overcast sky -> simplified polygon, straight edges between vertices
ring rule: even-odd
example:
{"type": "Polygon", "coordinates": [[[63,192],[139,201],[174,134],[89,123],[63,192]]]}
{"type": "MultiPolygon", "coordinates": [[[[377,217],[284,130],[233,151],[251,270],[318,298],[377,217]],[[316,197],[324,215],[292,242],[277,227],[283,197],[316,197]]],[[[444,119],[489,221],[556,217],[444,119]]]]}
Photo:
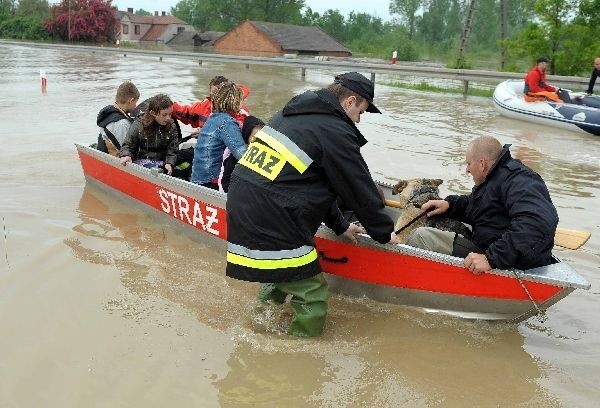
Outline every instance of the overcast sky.
{"type": "MultiPolygon", "coordinates": [[[[343,16],[347,17],[350,11],[355,11],[364,12],[386,20],[390,17],[388,12],[390,0],[305,0],[305,4],[313,10],[321,14],[328,9],[338,9],[343,16]]],[[[132,7],[134,10],[143,9],[150,12],[159,11],[170,11],[171,7],[178,3],[178,0],[113,0],[112,4],[118,7],[119,10],[125,10],[132,7]]],[[[50,3],[58,2],[55,0],[50,3]]]]}

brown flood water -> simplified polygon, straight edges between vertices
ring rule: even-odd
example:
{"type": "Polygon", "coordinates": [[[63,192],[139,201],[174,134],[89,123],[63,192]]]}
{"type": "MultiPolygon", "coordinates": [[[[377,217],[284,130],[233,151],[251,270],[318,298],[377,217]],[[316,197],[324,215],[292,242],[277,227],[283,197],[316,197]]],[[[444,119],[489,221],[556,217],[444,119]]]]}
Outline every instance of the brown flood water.
{"type": "Polygon", "coordinates": [[[267,119],[294,94],[327,85],[336,72],[308,71],[306,81],[301,81],[299,70],[224,64],[196,64],[190,61],[98,54],[0,44],[0,164],[0,215],[3,222],[0,255],[0,407],[397,407],[521,406],[526,407],[593,407],[600,398],[597,380],[600,376],[600,229],[597,210],[600,205],[600,138],[507,119],[496,115],[490,99],[421,93],[387,87],[383,74],[377,77],[376,101],[385,115],[364,115],[359,126],[369,140],[363,151],[375,178],[392,181],[403,177],[443,177],[442,194],[469,191],[472,181],[464,171],[463,149],[474,136],[488,133],[511,145],[513,153],[545,177],[564,227],[591,230],[592,238],[580,251],[556,250],[592,284],[591,291],[576,291],[548,311],[548,319],[542,323],[533,318],[518,325],[466,321],[419,310],[332,294],[326,332],[319,340],[297,340],[283,335],[288,310],[269,309],[257,315],[253,310],[256,286],[224,278],[224,255],[164,224],[127,200],[86,185],[73,142],[95,142],[97,111],[113,100],[117,85],[126,78],[135,81],[144,99],[162,91],[183,102],[202,98],[211,76],[221,74],[251,87],[248,104],[254,114],[267,119]],[[45,95],[40,90],[39,69],[47,70],[48,86],[45,95]]]}

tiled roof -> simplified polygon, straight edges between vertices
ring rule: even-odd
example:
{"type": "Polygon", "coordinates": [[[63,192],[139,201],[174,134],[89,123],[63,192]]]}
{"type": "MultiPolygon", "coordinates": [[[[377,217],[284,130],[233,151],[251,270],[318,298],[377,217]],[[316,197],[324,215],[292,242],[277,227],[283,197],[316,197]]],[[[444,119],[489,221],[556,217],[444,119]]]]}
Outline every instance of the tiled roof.
{"type": "Polygon", "coordinates": [[[153,41],[160,40],[167,29],[169,27],[166,25],[161,25],[163,24],[159,25],[152,25],[148,31],[140,38],[140,41],[153,41]]]}
{"type": "Polygon", "coordinates": [[[350,52],[349,50],[319,28],[312,26],[300,26],[288,24],[250,21],[250,23],[263,32],[279,44],[285,52],[286,50],[297,51],[323,51],[350,52]]]}

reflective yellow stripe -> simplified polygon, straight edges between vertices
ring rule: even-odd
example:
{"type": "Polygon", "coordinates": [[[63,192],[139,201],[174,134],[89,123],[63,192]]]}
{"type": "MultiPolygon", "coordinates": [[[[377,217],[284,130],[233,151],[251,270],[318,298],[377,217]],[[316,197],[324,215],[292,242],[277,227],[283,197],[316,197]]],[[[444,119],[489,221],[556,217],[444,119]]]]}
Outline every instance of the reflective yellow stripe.
{"type": "Polygon", "coordinates": [[[293,166],[301,174],[305,172],[309,164],[306,164],[286,146],[274,137],[267,133],[263,129],[256,133],[255,137],[263,141],[283,156],[283,158],[293,166]]]}
{"type": "Polygon", "coordinates": [[[277,177],[283,168],[286,161],[279,153],[265,145],[255,141],[250,144],[242,157],[239,161],[240,164],[245,166],[272,181],[277,177]]]}
{"type": "Polygon", "coordinates": [[[303,266],[309,264],[319,258],[316,251],[313,247],[313,250],[302,256],[294,258],[274,259],[254,259],[239,255],[231,252],[227,252],[227,262],[247,267],[258,269],[275,269],[297,267],[303,266]]]}

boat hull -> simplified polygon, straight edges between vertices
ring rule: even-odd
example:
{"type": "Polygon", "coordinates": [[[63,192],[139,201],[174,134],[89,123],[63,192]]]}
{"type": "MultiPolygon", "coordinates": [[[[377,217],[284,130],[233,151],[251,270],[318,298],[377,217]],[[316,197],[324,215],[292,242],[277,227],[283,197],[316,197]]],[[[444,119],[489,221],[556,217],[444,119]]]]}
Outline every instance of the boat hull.
{"type": "Polygon", "coordinates": [[[493,100],[495,108],[501,115],[511,118],[560,128],[572,131],[586,133],[594,135],[600,135],[600,98],[571,93],[571,99],[579,103],[559,103],[547,101],[526,102],[523,97],[523,80],[508,80],[499,84],[494,91],[493,100]]]}
{"type": "MultiPolygon", "coordinates": [[[[496,270],[480,275],[473,275],[463,267],[461,259],[403,245],[381,245],[363,234],[358,237],[359,244],[355,245],[343,240],[323,225],[314,237],[321,265],[332,290],[346,295],[371,298],[380,301],[418,307],[468,318],[521,321],[535,314],[538,307],[547,308],[577,288],[588,289],[590,284],[563,261],[527,272],[518,272],[519,280],[513,271],[496,270]]],[[[134,165],[121,166],[118,159],[88,147],[76,144],[86,180],[114,194],[116,192],[156,215],[186,231],[193,237],[208,237],[215,246],[224,250],[227,238],[225,194],[134,165]]],[[[391,195],[389,186],[381,184],[386,194],[391,195]]],[[[395,216],[397,210],[389,208],[390,216],[395,216]]]]}

